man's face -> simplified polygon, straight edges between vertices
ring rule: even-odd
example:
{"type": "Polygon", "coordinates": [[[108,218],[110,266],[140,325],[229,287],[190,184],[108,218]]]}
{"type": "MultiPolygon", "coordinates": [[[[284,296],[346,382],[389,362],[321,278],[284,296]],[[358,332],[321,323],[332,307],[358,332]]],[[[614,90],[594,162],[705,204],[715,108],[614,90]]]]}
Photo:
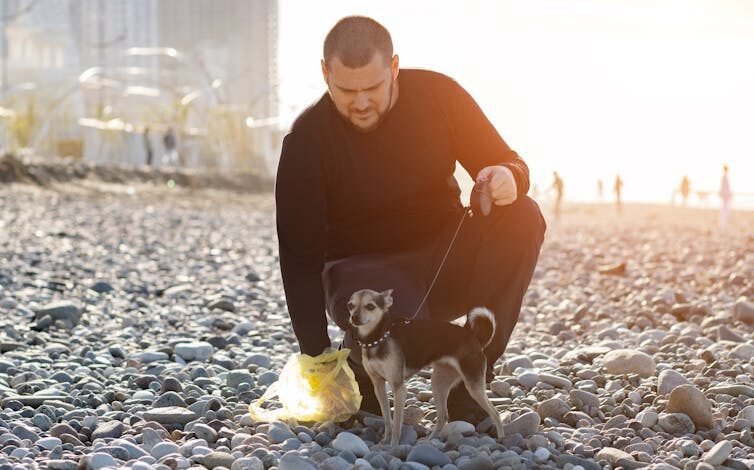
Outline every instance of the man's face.
{"type": "Polygon", "coordinates": [[[328,65],[322,62],[323,76],[328,87],[330,95],[339,113],[345,118],[357,129],[364,132],[368,132],[376,129],[397,98],[397,88],[395,84],[398,74],[398,55],[394,56],[389,62],[385,60],[380,53],[375,53],[371,61],[363,67],[357,68],[350,68],[344,65],[338,57],[331,58],[328,65]]]}

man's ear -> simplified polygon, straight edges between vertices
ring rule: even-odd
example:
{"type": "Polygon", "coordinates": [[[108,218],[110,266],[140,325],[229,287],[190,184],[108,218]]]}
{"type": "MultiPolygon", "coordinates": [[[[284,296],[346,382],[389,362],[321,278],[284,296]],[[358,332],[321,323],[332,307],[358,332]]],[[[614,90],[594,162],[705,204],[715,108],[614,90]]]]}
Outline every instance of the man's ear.
{"type": "Polygon", "coordinates": [[[321,59],[321,69],[323,77],[324,80],[327,85],[328,83],[328,74],[327,65],[325,59],[321,59]]]}
{"type": "Polygon", "coordinates": [[[393,289],[389,289],[387,290],[382,292],[381,295],[382,298],[384,303],[384,309],[388,309],[392,306],[393,302],[393,296],[392,298],[393,289]]]}
{"type": "Polygon", "coordinates": [[[392,57],[391,62],[391,71],[393,80],[396,80],[398,76],[399,72],[399,56],[396,54],[392,57]]]}

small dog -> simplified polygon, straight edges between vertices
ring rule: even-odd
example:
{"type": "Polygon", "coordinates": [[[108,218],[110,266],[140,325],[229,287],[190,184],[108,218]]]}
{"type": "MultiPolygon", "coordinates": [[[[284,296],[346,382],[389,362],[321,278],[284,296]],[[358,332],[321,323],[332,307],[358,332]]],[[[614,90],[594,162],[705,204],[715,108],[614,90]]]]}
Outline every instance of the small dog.
{"type": "Polygon", "coordinates": [[[372,381],[385,423],[385,434],[382,442],[395,447],[399,442],[407,393],[405,381],[423,367],[432,364],[433,368],[431,383],[437,409],[437,423],[429,439],[437,437],[448,420],[447,403],[448,393],[462,379],[471,397],[489,414],[495,424],[498,438],[504,437],[503,426],[499,414],[486,396],[486,358],[483,351],[493,336],[495,327],[495,318],[488,309],[480,307],[468,312],[466,326],[462,327],[449,323],[428,319],[410,320],[388,317],[388,311],[392,304],[392,290],[381,292],[365,289],[353,293],[347,306],[354,337],[362,349],[363,366],[372,381]],[[389,381],[394,397],[394,415],[392,419],[385,385],[389,381]]]}

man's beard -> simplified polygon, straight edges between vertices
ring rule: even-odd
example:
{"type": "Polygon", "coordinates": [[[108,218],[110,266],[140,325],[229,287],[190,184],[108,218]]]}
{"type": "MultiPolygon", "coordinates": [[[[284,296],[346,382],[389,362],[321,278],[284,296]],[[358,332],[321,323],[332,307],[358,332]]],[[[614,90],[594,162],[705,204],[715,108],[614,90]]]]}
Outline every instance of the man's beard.
{"type": "Polygon", "coordinates": [[[353,123],[349,116],[345,120],[356,130],[363,133],[367,133],[372,131],[379,127],[386,117],[391,108],[393,93],[394,84],[394,80],[390,80],[388,102],[386,109],[380,113],[379,109],[377,112],[378,116],[376,122],[368,127],[360,127],[353,123]]]}

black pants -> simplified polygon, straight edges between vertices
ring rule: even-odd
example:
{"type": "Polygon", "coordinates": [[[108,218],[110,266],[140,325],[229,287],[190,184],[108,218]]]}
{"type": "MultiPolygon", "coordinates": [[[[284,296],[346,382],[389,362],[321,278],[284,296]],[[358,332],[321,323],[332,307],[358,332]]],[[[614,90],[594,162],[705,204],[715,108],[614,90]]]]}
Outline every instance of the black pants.
{"type": "MultiPolygon", "coordinates": [[[[428,299],[416,318],[433,318],[448,321],[464,316],[472,307],[485,306],[494,313],[497,323],[495,336],[485,351],[489,368],[503,353],[519,316],[523,298],[532,277],[546,229],[545,222],[537,203],[526,195],[509,206],[495,206],[489,216],[476,215],[465,219],[428,299]]],[[[391,315],[412,317],[420,304],[456,230],[461,215],[455,220],[451,220],[432,244],[412,252],[395,254],[372,254],[358,255],[327,263],[323,272],[328,314],[341,328],[348,332],[348,313],[346,305],[352,293],[360,289],[385,290],[394,288],[391,315]]],[[[358,376],[361,362],[361,351],[354,343],[351,333],[347,333],[343,345],[352,349],[350,359],[358,376]]],[[[431,341],[433,338],[416,338],[420,341],[431,341]]]]}

